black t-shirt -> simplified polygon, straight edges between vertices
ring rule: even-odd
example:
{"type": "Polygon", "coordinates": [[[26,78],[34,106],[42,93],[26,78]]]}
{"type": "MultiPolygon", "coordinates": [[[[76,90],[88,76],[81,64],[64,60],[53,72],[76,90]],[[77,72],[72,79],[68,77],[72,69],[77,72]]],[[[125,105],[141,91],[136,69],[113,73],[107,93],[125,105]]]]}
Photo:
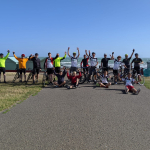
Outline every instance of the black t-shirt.
{"type": "Polygon", "coordinates": [[[112,59],[108,58],[104,58],[100,61],[103,63],[103,67],[108,67],[108,61],[112,59]]]}
{"type": "Polygon", "coordinates": [[[82,59],[81,64],[83,63],[83,67],[88,67],[89,66],[88,63],[89,58],[85,58],[87,59],[82,59]]]}
{"type": "Polygon", "coordinates": [[[37,68],[41,69],[41,65],[40,60],[39,58],[34,57],[30,59],[33,61],[33,68],[37,68]]]}
{"type": "Polygon", "coordinates": [[[141,66],[138,64],[142,62],[142,59],[140,58],[135,58],[132,60],[132,64],[134,61],[134,68],[139,67],[141,66]]]}
{"type": "Polygon", "coordinates": [[[127,58],[129,59],[123,59],[123,62],[127,68],[130,68],[130,63],[131,57],[127,58]]]}

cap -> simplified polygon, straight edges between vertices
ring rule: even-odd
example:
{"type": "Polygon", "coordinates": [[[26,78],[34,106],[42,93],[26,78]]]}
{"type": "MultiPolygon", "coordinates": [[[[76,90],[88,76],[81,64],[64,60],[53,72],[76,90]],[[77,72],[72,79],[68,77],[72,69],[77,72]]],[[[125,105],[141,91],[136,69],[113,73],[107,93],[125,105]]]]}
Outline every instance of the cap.
{"type": "Polygon", "coordinates": [[[104,53],[105,56],[108,54],[104,53]]]}
{"type": "Polygon", "coordinates": [[[138,53],[135,53],[135,55],[138,55],[138,53]]]}
{"type": "Polygon", "coordinates": [[[38,55],[38,53],[35,53],[35,55],[38,55]]]}
{"type": "Polygon", "coordinates": [[[0,53],[0,56],[4,54],[2,53],[0,53]]]}
{"type": "Polygon", "coordinates": [[[128,56],[128,54],[125,54],[125,56],[128,56]]]}
{"type": "Polygon", "coordinates": [[[95,54],[95,52],[92,52],[92,54],[95,54]]]}

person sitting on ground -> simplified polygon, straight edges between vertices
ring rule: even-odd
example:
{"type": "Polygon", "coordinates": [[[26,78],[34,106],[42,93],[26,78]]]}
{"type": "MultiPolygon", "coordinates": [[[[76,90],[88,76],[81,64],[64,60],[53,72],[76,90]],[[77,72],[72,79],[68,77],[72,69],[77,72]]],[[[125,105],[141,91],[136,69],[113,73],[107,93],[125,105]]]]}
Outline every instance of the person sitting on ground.
{"type": "Polygon", "coordinates": [[[61,87],[65,85],[66,83],[66,81],[64,81],[64,78],[67,72],[65,67],[63,67],[64,71],[62,72],[61,70],[58,74],[55,72],[55,68],[53,68],[54,72],[54,73],[57,77],[58,78],[58,82],[54,82],[54,83],[56,86],[54,87],[61,87]]]}
{"type": "MultiPolygon", "coordinates": [[[[76,75],[76,71],[74,71],[72,75],[69,75],[68,71],[67,74],[68,79],[72,80],[71,81],[71,85],[66,88],[70,89],[74,87],[77,88],[79,84],[79,80],[82,76],[80,71],[78,76],[76,75]]],[[[78,71],[79,71],[79,70],[78,69],[78,71]]]]}
{"type": "Polygon", "coordinates": [[[25,58],[25,54],[23,54],[22,53],[21,58],[19,58],[16,56],[14,51],[13,50],[13,54],[15,58],[19,61],[19,65],[20,75],[20,81],[18,82],[22,82],[22,71],[24,74],[24,80],[26,83],[26,64],[29,59],[27,58],[25,58]]]}
{"type": "Polygon", "coordinates": [[[69,51],[70,47],[68,47],[68,55],[71,59],[71,64],[70,73],[77,70],[77,64],[78,66],[77,62],[80,55],[80,52],[78,46],[77,48],[78,52],[78,56],[76,56],[76,52],[73,52],[73,56],[70,56],[69,51]]]}
{"type": "MultiPolygon", "coordinates": [[[[44,67],[46,71],[47,68],[47,72],[49,81],[49,85],[50,85],[54,84],[52,83],[53,81],[53,76],[54,70],[53,69],[54,65],[53,64],[54,60],[59,56],[57,54],[56,57],[52,57],[52,55],[49,51],[48,56],[49,57],[45,59],[44,67]]],[[[54,78],[55,78],[55,77],[54,76],[54,78]]]]}
{"type": "Polygon", "coordinates": [[[104,71],[104,73],[101,79],[102,79],[102,82],[99,82],[95,84],[98,86],[108,88],[111,84],[111,82],[108,82],[108,78],[112,78],[111,77],[107,75],[107,71],[104,71]]]}
{"type": "Polygon", "coordinates": [[[5,64],[6,60],[8,57],[10,53],[10,52],[11,51],[7,50],[8,53],[7,54],[4,58],[3,56],[4,56],[1,52],[0,55],[0,83],[1,81],[1,72],[3,72],[4,79],[4,83],[6,83],[6,79],[5,70],[5,64]]]}
{"type": "Polygon", "coordinates": [[[84,60],[83,58],[80,65],[82,68],[82,62],[83,64],[83,69],[84,75],[86,71],[88,75],[89,65],[88,63],[89,57],[90,56],[86,57],[87,51],[86,49],[85,52],[86,54],[84,56],[84,60]]]}
{"type": "Polygon", "coordinates": [[[35,58],[34,55],[31,59],[32,54],[30,55],[29,60],[33,61],[33,73],[32,71],[33,77],[33,84],[35,84],[35,75],[37,72],[37,83],[38,81],[39,71],[41,71],[41,66],[40,59],[38,57],[38,53],[35,53],[35,58]]]}
{"type": "Polygon", "coordinates": [[[138,95],[141,90],[140,88],[137,90],[135,89],[132,83],[137,83],[139,82],[134,79],[130,77],[132,76],[131,73],[128,73],[128,78],[126,79],[123,78],[122,80],[125,81],[126,85],[125,88],[125,92],[126,94],[130,91],[137,95],[138,95]]]}

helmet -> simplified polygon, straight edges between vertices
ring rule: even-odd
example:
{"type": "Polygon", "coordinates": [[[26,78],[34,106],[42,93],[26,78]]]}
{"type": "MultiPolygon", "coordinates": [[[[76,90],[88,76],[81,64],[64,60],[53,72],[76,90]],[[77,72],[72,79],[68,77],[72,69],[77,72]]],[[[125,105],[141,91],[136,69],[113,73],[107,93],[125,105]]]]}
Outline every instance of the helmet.
{"type": "Polygon", "coordinates": [[[104,53],[105,56],[108,56],[106,55],[108,54],[104,53]]]}
{"type": "Polygon", "coordinates": [[[125,56],[128,56],[128,54],[125,54],[125,56]]]}
{"type": "Polygon", "coordinates": [[[38,55],[38,53],[35,53],[35,55],[38,55]]]}
{"type": "Polygon", "coordinates": [[[4,53],[0,53],[0,56],[4,55],[2,54],[4,53]]]}
{"type": "Polygon", "coordinates": [[[73,52],[73,54],[76,54],[76,52],[73,52]]]}
{"type": "Polygon", "coordinates": [[[23,57],[25,57],[25,54],[20,55],[23,57]]]}
{"type": "Polygon", "coordinates": [[[138,55],[138,53],[135,53],[135,55],[138,55]]]}
{"type": "Polygon", "coordinates": [[[95,54],[95,52],[92,52],[92,54],[95,54]]]}

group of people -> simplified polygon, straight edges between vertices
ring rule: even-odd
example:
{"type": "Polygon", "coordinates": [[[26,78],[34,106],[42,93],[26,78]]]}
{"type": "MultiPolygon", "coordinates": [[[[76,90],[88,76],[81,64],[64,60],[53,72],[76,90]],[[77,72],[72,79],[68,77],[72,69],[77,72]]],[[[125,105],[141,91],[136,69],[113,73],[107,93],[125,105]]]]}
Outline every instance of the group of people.
{"type": "MultiPolygon", "coordinates": [[[[134,64],[134,69],[137,73],[139,82],[141,80],[140,69],[140,64],[144,63],[143,62],[142,59],[138,57],[138,53],[135,53],[135,57],[130,64],[130,61],[135,51],[133,48],[133,51],[130,57],[128,57],[128,54],[125,54],[125,59],[121,60],[121,56],[118,56],[115,60],[114,56],[114,52],[113,51],[111,56],[110,54],[110,59],[105,52],[104,57],[101,61],[101,65],[100,65],[103,69],[103,73],[102,82],[97,83],[96,85],[102,87],[108,88],[108,87],[112,84],[108,82],[108,75],[107,77],[108,71],[108,61],[110,60],[114,60],[114,64],[113,71],[115,78],[115,84],[117,84],[117,80],[126,80],[126,88],[125,90],[127,94],[129,90],[130,90],[137,94],[141,91],[139,90],[141,89],[137,90],[133,87],[132,82],[136,82],[135,80],[131,78],[131,74],[130,72],[132,65],[133,62],[134,64]],[[123,78],[121,79],[120,76],[119,72],[120,66],[124,66],[124,72],[128,73],[128,78],[123,78]]],[[[81,78],[81,73],[80,71],[78,76],[76,72],[78,69],[78,59],[80,55],[79,47],[78,49],[77,47],[78,55],[74,51],[72,57],[69,52],[70,48],[69,46],[68,49],[68,56],[69,56],[71,60],[71,64],[70,73],[64,68],[64,70],[62,73],[61,69],[61,60],[65,59],[67,54],[67,52],[66,51],[64,57],[60,57],[58,52],[55,57],[52,57],[52,55],[49,51],[48,56],[45,60],[44,67],[44,68],[47,72],[49,81],[49,84],[55,84],[57,88],[58,87],[65,85],[65,81],[64,78],[67,73],[68,80],[70,78],[72,85],[71,85],[67,87],[69,89],[74,87],[78,87],[79,78],[81,78]],[[55,76],[57,76],[58,80],[58,82],[55,81],[55,76]]],[[[35,74],[37,74],[37,83],[38,81],[38,76],[41,69],[41,65],[40,60],[38,57],[38,53],[35,53],[35,56],[31,55],[30,54],[29,58],[25,58],[25,54],[22,54],[20,59],[15,54],[15,52],[13,52],[14,57],[18,60],[19,64],[20,78],[20,82],[22,82],[22,72],[24,75],[24,81],[26,81],[26,64],[28,60],[34,61],[33,62],[33,72],[32,70],[33,78],[33,83],[35,83],[35,74]]],[[[98,60],[94,51],[91,56],[90,49],[88,54],[86,49],[85,51],[84,57],[82,60],[80,64],[80,65],[83,69],[84,73],[88,73],[91,78],[91,75],[96,73],[96,69],[98,65],[98,60]],[[90,61],[90,66],[89,63],[89,59],[90,61]]],[[[5,66],[5,62],[8,57],[10,53],[9,49],[7,54],[4,58],[4,54],[0,53],[0,83],[1,81],[1,72],[3,72],[4,78],[4,83],[6,83],[5,66]]]]}

